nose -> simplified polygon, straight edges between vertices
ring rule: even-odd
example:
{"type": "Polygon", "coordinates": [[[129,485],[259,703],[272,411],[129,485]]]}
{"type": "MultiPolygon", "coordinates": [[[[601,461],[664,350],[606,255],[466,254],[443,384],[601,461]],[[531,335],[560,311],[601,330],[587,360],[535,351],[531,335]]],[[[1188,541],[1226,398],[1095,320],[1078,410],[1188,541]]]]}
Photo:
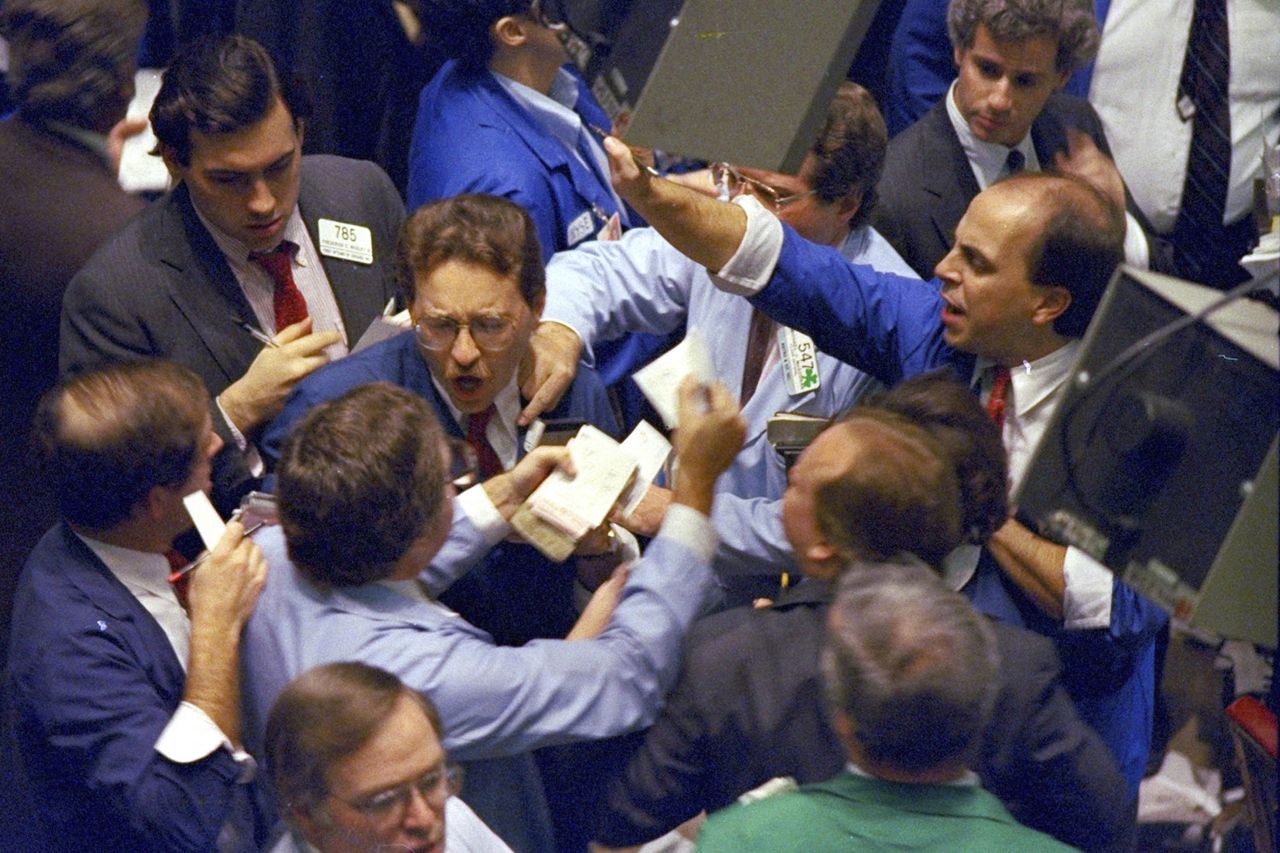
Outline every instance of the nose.
{"type": "Polygon", "coordinates": [[[451,356],[456,363],[464,367],[474,364],[480,356],[480,351],[470,333],[469,327],[464,325],[459,328],[451,349],[451,356]]]}
{"type": "Polygon", "coordinates": [[[944,290],[947,285],[953,285],[958,282],[956,272],[957,268],[956,261],[959,251],[954,245],[948,252],[936,265],[934,271],[934,275],[944,283],[944,290]]]}
{"type": "Polygon", "coordinates": [[[1010,110],[1012,106],[1012,89],[1009,79],[1002,78],[996,82],[989,98],[989,106],[994,110],[1004,112],[1010,110]]]}
{"type": "Polygon", "coordinates": [[[442,819],[442,815],[434,808],[425,795],[411,785],[410,790],[410,797],[401,826],[403,831],[426,834],[442,819]]]}
{"type": "Polygon", "coordinates": [[[248,203],[248,209],[252,215],[260,217],[269,217],[274,211],[275,197],[267,181],[261,177],[253,182],[248,203]]]}

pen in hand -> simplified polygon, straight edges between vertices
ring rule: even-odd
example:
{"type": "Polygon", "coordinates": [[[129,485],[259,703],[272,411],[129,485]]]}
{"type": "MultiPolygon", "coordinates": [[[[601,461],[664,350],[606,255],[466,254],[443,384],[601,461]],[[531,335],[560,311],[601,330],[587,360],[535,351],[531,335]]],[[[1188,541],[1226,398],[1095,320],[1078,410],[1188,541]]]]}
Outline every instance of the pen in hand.
{"type": "MultiPolygon", "coordinates": [[[[171,572],[168,579],[169,584],[175,583],[203,563],[208,556],[210,552],[206,552],[194,560],[182,567],[171,572]]],[[[243,536],[248,537],[262,527],[267,522],[259,522],[245,529],[243,536]]]]}
{"type": "Polygon", "coordinates": [[[234,319],[237,325],[256,340],[271,348],[278,348],[279,345],[272,338],[243,319],[236,317],[234,319]]]}

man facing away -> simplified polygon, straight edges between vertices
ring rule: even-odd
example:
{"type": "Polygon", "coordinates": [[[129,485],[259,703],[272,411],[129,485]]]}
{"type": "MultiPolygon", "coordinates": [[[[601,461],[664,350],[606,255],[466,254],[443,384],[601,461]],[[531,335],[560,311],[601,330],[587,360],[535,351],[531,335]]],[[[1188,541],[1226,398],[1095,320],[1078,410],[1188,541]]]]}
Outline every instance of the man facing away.
{"type": "Polygon", "coordinates": [[[650,723],[676,676],[684,632],[715,586],[708,564],[716,539],[708,519],[716,479],[740,448],[743,427],[732,400],[722,387],[708,390],[706,412],[692,381],[681,389],[681,428],[675,444],[682,463],[673,510],[643,559],[603,584],[565,640],[536,640],[519,647],[496,646],[488,635],[436,601],[435,597],[511,531],[508,519],[567,450],[537,448],[511,470],[465,492],[454,502],[444,435],[427,401],[384,382],[363,386],[308,412],[286,443],[279,468],[280,526],[258,534],[273,574],[246,635],[246,707],[251,735],[260,737],[269,707],[290,678],[319,663],[352,659],[382,666],[434,700],[446,724],[444,748],[469,767],[463,798],[516,850],[554,850],[540,785],[528,751],[545,745],[617,736],[650,723]]]}
{"type": "Polygon", "coordinates": [[[932,851],[1064,851],[1072,848],[1016,823],[996,798],[982,789],[968,763],[991,711],[1000,659],[990,625],[964,598],[946,588],[935,573],[915,561],[901,559],[888,563],[855,563],[842,572],[829,615],[822,668],[835,726],[848,758],[844,771],[832,779],[711,815],[698,837],[699,851],[844,851],[857,848],[932,851]]]}
{"type": "Polygon", "coordinates": [[[210,421],[207,394],[194,373],[168,362],[138,362],[91,371],[65,381],[46,396],[37,415],[37,432],[49,455],[64,518],[36,546],[21,577],[14,612],[14,640],[6,686],[13,709],[17,749],[48,836],[46,850],[82,850],[87,838],[104,849],[139,851],[255,850],[265,832],[254,820],[253,760],[242,750],[239,667],[240,634],[265,580],[266,566],[259,549],[233,521],[214,550],[189,574],[188,603],[183,606],[169,581],[172,540],[192,525],[182,498],[210,488],[211,461],[222,443],[210,421]]]}
{"type": "Polygon", "coordinates": [[[177,186],[101,247],[69,284],[63,307],[59,362],[64,373],[107,361],[157,356],[171,359],[195,371],[215,398],[214,427],[227,445],[214,464],[214,499],[226,514],[264,472],[254,442],[296,381],[349,349],[394,295],[393,250],[404,207],[387,177],[371,163],[327,156],[301,157],[307,107],[299,86],[277,75],[265,50],[247,38],[235,36],[195,41],[177,54],[166,73],[150,115],[160,154],[177,186]]]}
{"type": "Polygon", "coordinates": [[[487,827],[457,795],[462,783],[462,768],[449,761],[441,743],[442,723],[435,707],[426,696],[406,687],[394,674],[367,664],[347,660],[315,667],[294,678],[275,701],[267,722],[264,757],[271,771],[275,794],[291,830],[271,848],[271,853],[362,853],[376,849],[422,850],[428,853],[510,853],[510,848],[487,827]]]}

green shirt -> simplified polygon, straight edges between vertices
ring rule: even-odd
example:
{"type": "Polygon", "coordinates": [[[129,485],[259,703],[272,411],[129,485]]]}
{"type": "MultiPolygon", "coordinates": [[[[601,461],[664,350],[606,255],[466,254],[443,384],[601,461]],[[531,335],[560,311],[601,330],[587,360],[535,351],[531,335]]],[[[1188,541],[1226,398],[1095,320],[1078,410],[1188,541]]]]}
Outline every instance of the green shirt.
{"type": "Polygon", "coordinates": [[[803,786],[797,791],[768,798],[743,806],[733,806],[712,815],[700,831],[697,849],[706,853],[734,853],[768,851],[804,853],[844,852],[855,850],[932,851],[988,853],[1007,849],[1027,853],[1074,850],[1049,836],[1018,824],[995,796],[975,785],[908,784],[891,782],[844,772],[827,782],[803,786]]]}

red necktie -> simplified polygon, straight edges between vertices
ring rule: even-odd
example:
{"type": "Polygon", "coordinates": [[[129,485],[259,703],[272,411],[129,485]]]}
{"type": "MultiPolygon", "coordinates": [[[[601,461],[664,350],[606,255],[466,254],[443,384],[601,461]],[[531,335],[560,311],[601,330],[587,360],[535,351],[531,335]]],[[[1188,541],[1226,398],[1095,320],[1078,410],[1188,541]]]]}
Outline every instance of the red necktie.
{"type": "Polygon", "coordinates": [[[292,253],[295,245],[288,241],[282,241],[276,248],[268,252],[254,253],[250,255],[250,260],[262,267],[274,282],[273,306],[275,322],[275,329],[277,333],[286,327],[307,318],[308,311],[305,299],[296,285],[292,273],[292,253]]]}
{"type": "MultiPolygon", "coordinates": [[[[190,574],[184,574],[175,578],[172,574],[169,582],[173,588],[178,601],[183,610],[189,612],[189,588],[190,574]]],[[[171,569],[175,573],[188,565],[190,561],[177,549],[171,548],[164,555],[171,569]]]]}
{"type": "Polygon", "coordinates": [[[475,450],[481,481],[504,471],[502,463],[487,437],[487,425],[496,411],[496,406],[492,404],[485,410],[468,416],[466,441],[475,450]]]}
{"type": "Polygon", "coordinates": [[[740,404],[745,405],[757,388],[768,353],[769,345],[775,325],[773,321],[759,310],[753,308],[752,318],[750,323],[740,396],[740,404]]]}
{"type": "Polygon", "coordinates": [[[1008,394],[1011,381],[1011,375],[1008,367],[997,365],[992,368],[993,378],[990,396],[987,403],[987,413],[1001,431],[1004,425],[1008,394]]]}

